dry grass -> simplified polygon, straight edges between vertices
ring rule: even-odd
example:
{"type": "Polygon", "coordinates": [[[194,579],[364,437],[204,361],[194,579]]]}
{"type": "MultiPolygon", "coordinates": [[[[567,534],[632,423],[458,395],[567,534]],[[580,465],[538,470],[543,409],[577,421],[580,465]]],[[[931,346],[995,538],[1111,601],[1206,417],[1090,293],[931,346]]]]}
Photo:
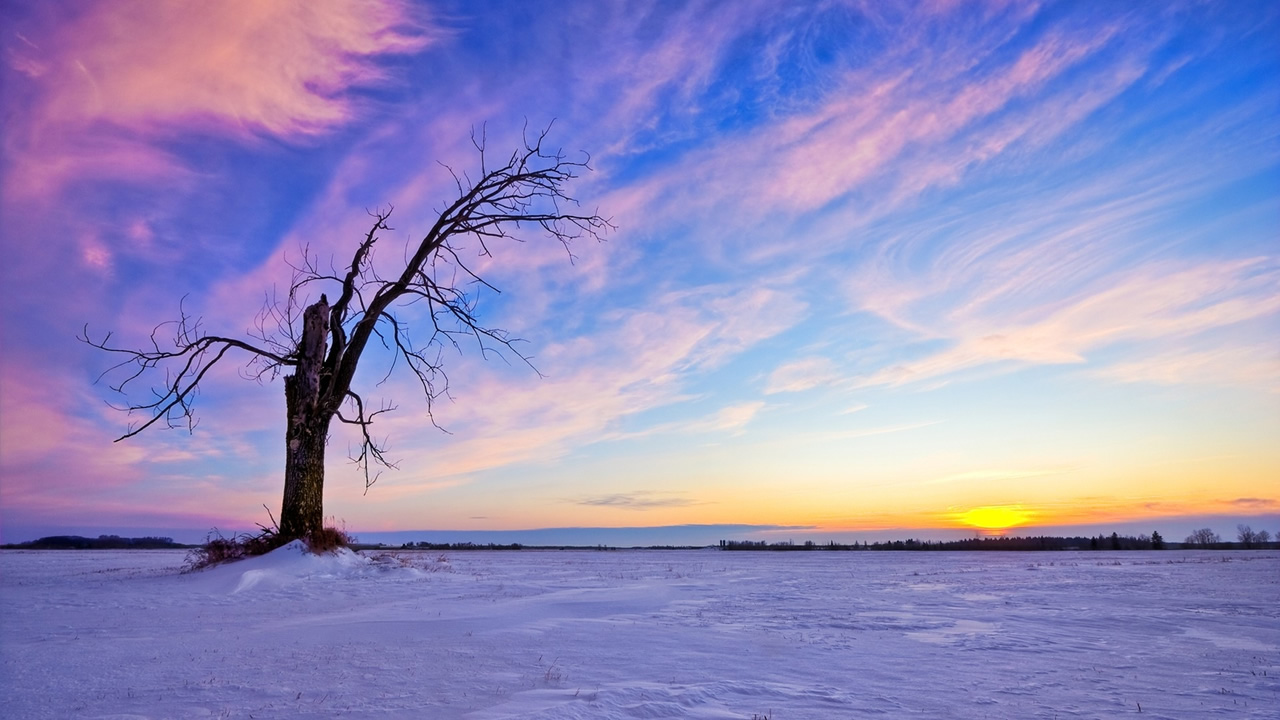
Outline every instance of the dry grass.
{"type": "Polygon", "coordinates": [[[356,540],[343,529],[332,527],[326,527],[309,534],[302,539],[312,553],[317,554],[333,553],[340,548],[349,547],[356,540]]]}
{"type": "MultiPolygon", "coordinates": [[[[184,571],[189,572],[225,563],[266,554],[288,543],[292,539],[281,536],[276,527],[259,526],[261,531],[256,534],[245,533],[237,536],[225,537],[215,529],[210,535],[203,546],[190,551],[187,556],[184,571]]],[[[300,538],[310,552],[317,554],[334,553],[340,548],[348,547],[357,540],[343,528],[328,526],[300,538]]]]}

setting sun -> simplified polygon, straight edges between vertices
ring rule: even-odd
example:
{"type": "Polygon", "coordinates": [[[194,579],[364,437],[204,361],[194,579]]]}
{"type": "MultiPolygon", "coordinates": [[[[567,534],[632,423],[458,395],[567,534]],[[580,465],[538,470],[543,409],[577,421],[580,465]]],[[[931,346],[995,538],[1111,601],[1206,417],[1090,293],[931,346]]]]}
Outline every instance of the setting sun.
{"type": "Polygon", "coordinates": [[[1010,528],[1025,524],[1033,517],[1035,513],[1018,505],[1008,506],[988,506],[973,508],[957,516],[960,521],[968,525],[996,534],[1002,534],[1010,528]]]}

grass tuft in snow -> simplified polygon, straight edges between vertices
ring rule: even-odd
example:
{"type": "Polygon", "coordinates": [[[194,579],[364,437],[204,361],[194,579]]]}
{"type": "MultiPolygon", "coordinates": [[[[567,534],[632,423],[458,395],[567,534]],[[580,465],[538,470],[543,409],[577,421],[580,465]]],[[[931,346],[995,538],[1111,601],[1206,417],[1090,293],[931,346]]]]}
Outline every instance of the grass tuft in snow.
{"type": "MultiPolygon", "coordinates": [[[[259,525],[261,531],[256,534],[246,533],[228,538],[215,530],[208,536],[204,545],[188,553],[183,571],[190,572],[246,558],[264,555],[285,545],[293,539],[279,534],[278,528],[259,525]]],[[[356,538],[342,529],[330,526],[310,533],[300,538],[310,552],[317,555],[331,553],[354,544],[356,538]]]]}
{"type": "Polygon", "coordinates": [[[325,527],[309,534],[302,539],[312,553],[319,554],[332,553],[339,549],[348,547],[355,542],[355,538],[342,529],[331,527],[325,527]]]}

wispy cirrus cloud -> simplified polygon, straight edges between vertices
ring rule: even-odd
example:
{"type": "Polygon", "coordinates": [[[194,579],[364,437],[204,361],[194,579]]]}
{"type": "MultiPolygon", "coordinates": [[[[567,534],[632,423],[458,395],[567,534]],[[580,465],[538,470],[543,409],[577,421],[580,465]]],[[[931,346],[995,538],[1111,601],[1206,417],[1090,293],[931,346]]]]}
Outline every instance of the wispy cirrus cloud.
{"type": "Polygon", "coordinates": [[[21,364],[21,358],[8,357],[0,373],[0,509],[6,523],[15,522],[14,510],[20,508],[22,522],[59,522],[85,525],[150,523],[170,527],[186,525],[204,530],[214,526],[244,527],[244,509],[274,498],[275,492],[263,494],[258,463],[259,449],[253,439],[262,415],[239,418],[245,422],[234,432],[158,433],[129,442],[111,442],[124,429],[125,417],[102,403],[83,379],[21,364]]]}
{"type": "Polygon", "coordinates": [[[570,501],[577,504],[592,507],[604,507],[640,511],[678,507],[688,507],[702,503],[678,494],[670,494],[653,491],[637,491],[633,492],[603,495],[588,497],[570,501]]]}
{"type": "MultiPolygon", "coordinates": [[[[1135,162],[1108,149],[1144,119],[1136,112],[1102,134],[1081,135],[1095,114],[1131,102],[1125,96],[1162,83],[1189,63],[1186,53],[1170,59],[1163,50],[1171,35],[1161,22],[1138,25],[1119,17],[1103,27],[1065,25],[1042,33],[1017,53],[1003,46],[1014,35],[1029,35],[1032,10],[1006,17],[999,34],[949,33],[944,26],[925,48],[908,32],[894,38],[909,49],[876,57],[870,66],[851,71],[813,107],[746,130],[717,146],[695,152],[632,190],[630,196],[662,217],[728,208],[744,223],[770,212],[829,214],[832,228],[847,222],[846,237],[933,192],[1004,169],[1034,174],[1035,162],[1066,163],[1065,180],[1043,190],[1046,208],[1021,207],[1044,217],[1006,217],[981,224],[986,237],[947,238],[949,218],[929,217],[938,229],[920,228],[925,237],[861,243],[896,267],[888,275],[865,263],[848,283],[859,311],[873,312],[919,335],[944,341],[950,348],[842,384],[830,358],[798,358],[784,363],[769,377],[768,393],[826,385],[877,385],[938,380],[972,368],[1082,362],[1100,348],[1229,326],[1271,316],[1275,311],[1275,278],[1237,264],[1209,270],[1189,263],[1142,266],[1141,247],[1124,242],[1144,226],[1152,228],[1179,211],[1180,201],[1274,156],[1274,147],[1241,166],[1237,159],[1212,161],[1190,176],[1180,166],[1178,144],[1194,152],[1195,136],[1221,134],[1223,124],[1196,126],[1164,155],[1135,162]],[[1223,282],[1240,286],[1235,300],[1219,299],[1223,282]]],[[[844,244],[780,243],[772,233],[759,245],[698,248],[720,262],[730,251],[808,281],[844,244]]]]}
{"type": "Polygon", "coordinates": [[[712,414],[687,420],[650,425],[642,430],[610,433],[604,438],[611,441],[633,439],[671,433],[690,434],[725,433],[736,435],[742,434],[746,426],[766,407],[766,403],[759,401],[752,401],[724,407],[712,414]]]}
{"type": "Polygon", "coordinates": [[[1178,343],[1152,350],[1150,354],[1134,360],[1110,364],[1099,369],[1095,374],[1099,377],[1124,383],[1149,383],[1169,385],[1200,384],[1253,387],[1280,393],[1280,350],[1261,344],[1250,344],[1246,342],[1238,345],[1208,350],[1201,350],[1178,343]]]}
{"type": "MultiPolygon", "coordinates": [[[[1214,171],[1193,178],[1162,176],[1166,168],[1115,160],[1117,169],[1096,184],[1083,175],[1082,158],[1098,164],[1105,147],[1129,129],[1120,124],[1107,136],[1076,138],[1089,119],[1147,82],[1161,82],[1188,62],[1185,55],[1170,62],[1161,51],[1168,37],[1160,23],[1138,26],[1120,17],[1101,27],[1065,25],[1040,33],[1027,25],[1036,12],[1025,9],[1002,18],[1001,30],[987,33],[956,32],[945,22],[927,46],[908,31],[894,37],[908,49],[876,56],[868,66],[851,70],[810,109],[790,113],[696,151],[627,191],[638,206],[633,216],[668,218],[730,208],[736,222],[748,223],[770,212],[829,216],[829,226],[851,225],[836,243],[779,242],[777,236],[692,248],[719,263],[730,257],[791,275],[798,297],[806,281],[826,282],[823,266],[852,245],[872,249],[872,258],[847,279],[858,311],[875,313],[908,330],[951,346],[923,359],[894,363],[855,382],[832,368],[833,358],[797,358],[783,363],[769,378],[767,393],[832,385],[895,385],[918,380],[938,381],[963,370],[994,365],[1081,363],[1096,349],[1266,317],[1274,310],[1265,281],[1250,280],[1251,270],[1228,270],[1251,288],[1239,298],[1252,309],[1168,289],[1203,273],[1193,266],[1146,268],[1147,278],[1134,269],[1134,248],[1114,239],[1115,227],[1126,231],[1176,211],[1178,196],[1198,192],[1214,171]],[[1043,218],[983,225],[986,237],[947,238],[949,218],[930,217],[944,232],[920,230],[935,237],[881,242],[845,239],[930,193],[1010,167],[1028,171],[1041,159],[1077,165],[1064,194],[1046,197],[1051,219],[1074,218],[1055,227],[1043,218]],[[1008,39],[1019,35],[1033,38],[1014,53],[1008,39]],[[875,271],[876,253],[893,268],[889,275],[875,271]],[[1202,301],[1215,308],[1192,311],[1202,301]]],[[[731,230],[709,236],[732,238],[731,230]]]]}
{"type": "MultiPolygon", "coordinates": [[[[996,51],[1007,38],[957,32],[946,22],[931,18],[938,36],[929,45],[922,34],[901,31],[881,40],[903,46],[875,58],[869,66],[851,70],[812,109],[793,112],[729,138],[722,143],[690,154],[684,161],[650,181],[665,190],[657,194],[670,213],[733,204],[752,217],[779,211],[793,213],[815,211],[858,190],[869,183],[898,185],[891,206],[898,206],[937,184],[951,185],[962,175],[1022,144],[1042,144],[1065,131],[1140,76],[1148,46],[1133,47],[1132,70],[1116,74],[1112,68],[1078,68],[1108,49],[1123,28],[1050,31],[1026,49],[1008,58],[996,51]],[[1025,97],[1042,92],[1053,81],[1067,84],[1060,92],[1064,102],[1073,97],[1073,112],[1050,103],[1024,103],[1025,97]],[[1105,92],[1089,92],[1081,99],[1081,86],[1095,87],[1105,78],[1113,88],[1105,92]]],[[[1027,16],[1014,16],[1004,32],[1020,32],[1027,16]]],[[[883,207],[888,197],[874,200],[883,207]]]]}
{"type": "Polygon", "coordinates": [[[955,473],[923,481],[921,484],[929,485],[959,483],[975,483],[980,484],[991,481],[1019,480],[1059,475],[1069,472],[1066,468],[1051,469],[1007,470],[977,470],[955,473]]]}
{"type": "MultiPolygon", "coordinates": [[[[572,190],[621,226],[604,245],[578,245],[574,264],[557,244],[505,245],[475,267],[505,293],[482,298],[482,317],[522,338],[539,371],[447,354],[453,398],[434,407],[449,436],[428,427],[419,389],[367,356],[363,391],[402,405],[374,428],[402,465],[363,500],[342,455],[349,438],[336,429],[329,459],[340,508],[359,501],[408,519],[441,499],[473,501],[464,512],[507,523],[541,501],[575,525],[566,496],[605,499],[599,508],[691,496],[730,506],[706,486],[644,496],[588,483],[627,449],[673,447],[659,462],[769,472],[814,455],[807,473],[880,485],[929,485],[931,492],[885,499],[883,510],[1010,484],[1058,464],[1081,468],[1081,484],[1096,483],[1090,457],[1010,455],[982,434],[1020,431],[1022,418],[993,418],[978,395],[1024,383],[1046,407],[1063,399],[1041,376],[1089,383],[1165,383],[1161,396],[1202,398],[1190,385],[1276,389],[1280,284],[1272,241],[1275,112],[1274,53],[1249,37],[1275,28],[1275,10],[1172,3],[1141,13],[1101,5],[706,2],[576,3],[512,10],[508,3],[294,2],[199,5],[130,1],[112,4],[40,4],[22,13],[5,43],[5,242],[14,252],[0,369],[5,503],[56,510],[59,494],[121,514],[147,497],[193,513],[204,494],[252,509],[278,498],[280,387],[243,384],[230,366],[205,388],[206,421],[194,437],[143,438],[105,458],[93,457],[122,420],[77,410],[94,398],[39,389],[39,371],[77,388],[102,364],[67,348],[84,320],[143,342],[183,295],[214,333],[246,329],[271,286],[285,288],[300,246],[340,266],[367,228],[366,208],[397,206],[377,259],[391,265],[455,189],[441,162],[466,173],[479,165],[467,131],[484,128],[494,153],[518,146],[520,130],[556,120],[553,142],[567,151],[591,150],[593,167],[572,190]],[[955,443],[912,475],[920,444],[955,443]],[[79,494],[59,478],[104,478],[79,494]],[[35,201],[64,199],[58,213],[31,212],[35,201]],[[1006,378],[1008,371],[1048,365],[1061,370],[1006,378]]],[[[1129,445],[1195,436],[1166,413],[1151,417],[1129,445]]],[[[1256,450],[1224,497],[1244,497],[1275,461],[1256,450]]],[[[1125,414],[1147,388],[1112,386],[1098,415],[1125,414]]],[[[808,483],[834,516],[853,516],[845,486],[808,483]]],[[[1265,426],[1256,392],[1237,422],[1265,426]]],[[[1183,511],[1210,503],[1179,489],[1183,511]]],[[[1114,501],[1069,498],[1087,510],[1114,501]]]]}
{"type": "Polygon", "coordinates": [[[239,1],[203,4],[135,1],[86,5],[71,21],[50,18],[40,25],[41,34],[15,35],[7,45],[7,61],[16,81],[5,94],[28,104],[28,109],[6,132],[5,146],[14,166],[6,173],[5,194],[11,198],[47,198],[69,181],[90,178],[137,180],[188,175],[194,170],[167,150],[166,143],[182,132],[206,132],[249,140],[262,134],[296,141],[331,129],[353,118],[358,104],[347,90],[386,79],[374,59],[381,55],[421,51],[434,37],[420,10],[398,1],[313,3],[239,1]]]}
{"type": "Polygon", "coordinates": [[[941,420],[934,420],[891,425],[812,433],[806,434],[800,442],[824,443],[832,441],[849,440],[911,431],[939,424],[941,420]]]}
{"type": "MultiPolygon", "coordinates": [[[[447,442],[405,451],[406,463],[416,471],[387,479],[392,483],[414,483],[416,478],[469,474],[522,462],[543,462],[569,452],[574,447],[598,441],[673,431],[698,432],[736,432],[747,426],[765,404],[755,400],[725,406],[711,415],[623,434],[616,429],[624,419],[685,400],[689,378],[719,366],[728,358],[789,328],[798,309],[787,302],[763,302],[771,293],[766,289],[706,288],[695,296],[683,293],[671,294],[656,306],[615,315],[609,331],[544,344],[537,361],[545,376],[539,380],[530,373],[489,373],[474,357],[459,361],[472,372],[451,391],[457,402],[437,410],[439,421],[453,433],[447,442]],[[704,296],[708,293],[721,293],[718,300],[704,296]]],[[[422,421],[419,414],[408,408],[380,425],[393,439],[412,436],[422,421]]]]}
{"type": "MultiPolygon", "coordinates": [[[[7,254],[6,280],[19,298],[41,297],[41,278],[60,277],[64,289],[59,302],[24,301],[6,331],[38,334],[37,326],[76,327],[91,321],[98,330],[120,306],[148,308],[147,312],[127,313],[130,323],[155,325],[158,302],[173,308],[182,292],[198,292],[220,273],[237,271],[277,239],[269,236],[270,214],[290,209],[254,207],[256,202],[288,204],[287,195],[306,191],[293,180],[276,183],[228,156],[282,151],[280,140],[298,150],[367,115],[374,100],[356,91],[389,85],[386,58],[420,51],[441,37],[422,7],[398,1],[305,3],[128,1],[109,3],[40,3],[6,11],[1,90],[5,107],[15,109],[5,119],[0,200],[7,254]],[[138,273],[174,264],[187,267],[186,273],[161,273],[137,282],[138,273]],[[238,229],[229,235],[215,228],[219,214],[238,229]]],[[[40,355],[71,355],[69,330],[46,343],[23,344],[27,362],[46,362],[40,355]]]]}
{"type": "Polygon", "coordinates": [[[786,362],[769,374],[764,391],[766,395],[787,392],[798,392],[834,383],[844,376],[831,359],[820,356],[810,356],[786,362]]]}
{"type": "MultiPolygon", "coordinates": [[[[860,381],[864,385],[892,385],[929,380],[993,363],[1030,364],[1083,364],[1091,351],[1119,343],[1194,336],[1198,333],[1270,316],[1280,311],[1280,274],[1263,258],[1179,267],[1148,266],[1110,279],[1115,285],[1077,294],[1040,308],[1021,306],[1012,314],[975,307],[962,308],[949,318],[953,330],[937,332],[957,339],[953,346],[920,359],[888,367],[860,381]]],[[[1109,374],[1117,378],[1132,377],[1123,366],[1109,374]]]]}
{"type": "Polygon", "coordinates": [[[1280,500],[1269,498],[1258,498],[1250,497],[1248,498],[1238,498],[1230,501],[1226,504],[1237,507],[1261,510],[1271,509],[1280,506],[1280,500]]]}

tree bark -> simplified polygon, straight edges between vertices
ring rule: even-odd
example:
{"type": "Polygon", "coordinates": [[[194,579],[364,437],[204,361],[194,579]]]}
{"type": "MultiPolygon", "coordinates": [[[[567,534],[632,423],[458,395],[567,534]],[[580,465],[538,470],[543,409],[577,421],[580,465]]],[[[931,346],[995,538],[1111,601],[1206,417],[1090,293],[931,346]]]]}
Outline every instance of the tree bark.
{"type": "Polygon", "coordinates": [[[322,528],[323,518],[324,457],[333,411],[321,399],[321,370],[324,361],[329,325],[329,306],[323,294],[320,301],[308,307],[304,312],[302,337],[297,349],[298,361],[296,373],[285,378],[285,388],[287,415],[285,480],[279,531],[285,538],[299,538],[322,528]]]}

